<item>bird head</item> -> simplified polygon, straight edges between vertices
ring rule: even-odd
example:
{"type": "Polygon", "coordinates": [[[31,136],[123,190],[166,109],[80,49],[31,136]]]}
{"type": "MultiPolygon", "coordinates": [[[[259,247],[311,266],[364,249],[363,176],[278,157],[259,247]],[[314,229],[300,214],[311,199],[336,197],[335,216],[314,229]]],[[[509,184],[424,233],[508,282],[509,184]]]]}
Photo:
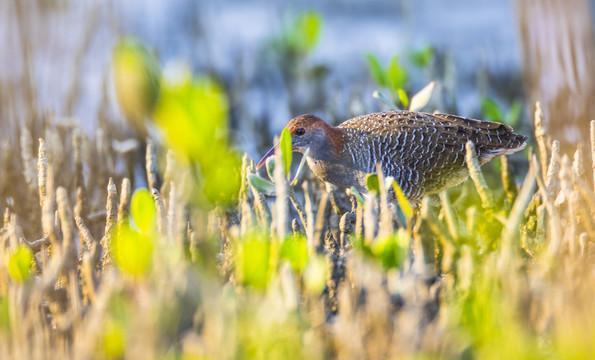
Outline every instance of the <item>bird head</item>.
{"type": "MultiPolygon", "coordinates": [[[[305,114],[291,119],[286,127],[291,135],[292,145],[292,150],[298,152],[303,153],[310,148],[310,154],[315,153],[321,153],[325,151],[336,151],[341,140],[341,136],[337,136],[336,132],[341,131],[329,125],[323,120],[313,115],[305,114]]],[[[266,164],[266,159],[274,155],[277,146],[273,146],[263,157],[257,165],[257,169],[261,168],[266,164]]]]}

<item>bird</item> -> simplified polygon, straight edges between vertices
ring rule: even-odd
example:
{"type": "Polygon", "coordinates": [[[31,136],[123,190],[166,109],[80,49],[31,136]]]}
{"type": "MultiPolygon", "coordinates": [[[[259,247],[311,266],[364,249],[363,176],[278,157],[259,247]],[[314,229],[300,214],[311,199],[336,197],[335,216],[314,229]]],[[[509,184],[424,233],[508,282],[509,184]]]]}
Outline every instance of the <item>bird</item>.
{"type": "MultiPolygon", "coordinates": [[[[397,181],[406,197],[411,201],[419,201],[426,195],[432,195],[459,184],[469,176],[465,158],[467,141],[474,143],[479,164],[483,165],[497,156],[513,154],[526,146],[527,137],[515,133],[512,127],[502,123],[478,120],[455,115],[437,113],[433,114],[413,111],[398,110],[367,114],[347,120],[337,126],[331,126],[319,117],[309,114],[300,115],[290,120],[286,127],[291,135],[293,152],[306,153],[306,162],[316,177],[325,182],[347,189],[353,188],[366,195],[366,176],[377,172],[378,162],[384,176],[391,176],[397,181]]],[[[258,163],[257,170],[263,167],[268,157],[275,154],[275,146],[258,163]]]]}

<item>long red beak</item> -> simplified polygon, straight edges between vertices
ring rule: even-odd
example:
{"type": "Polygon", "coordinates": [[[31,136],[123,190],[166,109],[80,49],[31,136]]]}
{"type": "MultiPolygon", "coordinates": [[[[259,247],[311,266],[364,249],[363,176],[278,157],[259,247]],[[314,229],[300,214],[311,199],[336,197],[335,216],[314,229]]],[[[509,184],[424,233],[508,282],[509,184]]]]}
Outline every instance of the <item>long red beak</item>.
{"type": "Polygon", "coordinates": [[[277,146],[273,146],[263,157],[259,162],[256,169],[258,170],[265,166],[266,162],[267,159],[275,154],[275,150],[277,146]]]}

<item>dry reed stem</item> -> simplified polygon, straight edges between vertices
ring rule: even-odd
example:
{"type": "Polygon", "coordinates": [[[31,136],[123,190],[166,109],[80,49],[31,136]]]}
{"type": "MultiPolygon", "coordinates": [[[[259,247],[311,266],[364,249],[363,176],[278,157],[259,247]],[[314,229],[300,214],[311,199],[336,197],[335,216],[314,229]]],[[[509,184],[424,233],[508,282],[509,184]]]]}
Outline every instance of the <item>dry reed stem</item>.
{"type": "Polygon", "coordinates": [[[120,229],[126,220],[127,221],[130,210],[131,192],[131,186],[130,181],[127,177],[122,180],[121,188],[120,199],[118,207],[117,218],[117,225],[120,229]]]}
{"type": "Polygon", "coordinates": [[[73,219],[74,217],[68,201],[68,195],[67,190],[63,187],[58,187],[56,191],[56,199],[62,234],[62,245],[60,250],[66,255],[66,266],[67,270],[72,270],[76,269],[78,259],[74,242],[74,232],[73,219]]]}
{"type": "Polygon", "coordinates": [[[45,236],[43,238],[33,241],[30,242],[23,238],[23,242],[28,246],[29,246],[32,251],[34,254],[40,251],[45,247],[49,246],[50,244],[49,237],[45,236]]]}
{"type": "MultiPolygon", "coordinates": [[[[254,198],[254,205],[259,223],[262,230],[268,232],[271,225],[272,215],[269,207],[267,203],[265,195],[253,186],[249,184],[252,194],[254,198]]],[[[253,161],[250,161],[250,168],[254,170],[254,165],[253,161]]]]}
{"type": "Polygon", "coordinates": [[[542,172],[547,168],[547,158],[548,160],[546,141],[545,137],[546,135],[546,131],[544,123],[544,118],[543,113],[540,102],[536,102],[535,107],[534,119],[535,133],[537,143],[539,151],[539,155],[542,172]]]}
{"type": "Polygon", "coordinates": [[[451,205],[446,191],[442,191],[439,195],[441,200],[442,206],[444,213],[448,230],[450,234],[453,239],[458,239],[458,221],[454,212],[454,210],[451,205]]]}
{"type": "Polygon", "coordinates": [[[352,235],[355,229],[356,218],[356,214],[353,212],[347,212],[341,216],[339,224],[340,234],[340,246],[344,249],[347,245],[352,243],[351,239],[351,235],[352,235]]]}
{"type": "Polygon", "coordinates": [[[312,242],[312,246],[315,250],[315,253],[322,250],[324,245],[323,242],[330,216],[331,210],[329,195],[328,191],[322,191],[318,206],[314,229],[314,237],[312,242]]]}
{"type": "Polygon", "coordinates": [[[175,230],[177,212],[176,205],[176,199],[177,201],[176,192],[176,187],[174,182],[170,182],[170,188],[169,201],[167,211],[167,234],[170,241],[174,241],[176,233],[175,230]]]}
{"type": "Polygon", "coordinates": [[[570,254],[573,257],[576,253],[576,246],[575,242],[577,233],[576,226],[576,217],[574,193],[571,180],[572,172],[570,163],[570,159],[565,154],[562,159],[562,165],[560,170],[561,190],[564,194],[564,197],[567,203],[569,228],[566,229],[563,240],[568,243],[570,254]]]}
{"type": "Polygon", "coordinates": [[[534,159],[524,180],[517,198],[507,219],[501,236],[502,242],[501,246],[500,269],[504,271],[508,271],[512,261],[515,248],[520,247],[519,240],[520,230],[520,226],[524,218],[524,213],[530,201],[535,190],[535,183],[537,174],[537,170],[536,166],[537,160],[533,154],[534,159]]]}
{"type": "Polygon", "coordinates": [[[44,236],[48,236],[53,246],[56,246],[55,219],[54,194],[54,186],[53,167],[46,164],[43,168],[44,175],[42,185],[39,187],[44,189],[42,212],[42,227],[44,236]]]}
{"type": "Polygon", "coordinates": [[[315,247],[314,240],[315,236],[314,215],[312,200],[312,194],[311,194],[309,182],[305,181],[302,185],[304,196],[305,204],[306,222],[311,225],[305,228],[307,239],[309,254],[315,254],[315,247]]]}
{"type": "Polygon", "coordinates": [[[292,204],[296,210],[299,216],[304,228],[307,232],[308,224],[306,214],[303,206],[292,187],[288,185],[288,196],[292,204]]]}
{"type": "MultiPolygon", "coordinates": [[[[561,230],[562,230],[559,216],[554,204],[553,194],[550,194],[546,186],[543,182],[537,175],[536,180],[538,185],[539,193],[541,194],[546,211],[549,218],[549,237],[548,254],[550,258],[558,254],[560,246],[561,230]]],[[[539,165],[538,161],[533,156],[530,160],[533,164],[534,167],[539,165]]]]}
{"type": "Polygon", "coordinates": [[[380,213],[379,236],[389,236],[393,231],[392,214],[389,208],[388,203],[388,189],[386,188],[385,179],[380,163],[376,163],[376,170],[378,178],[380,194],[380,213]]]}
{"type": "Polygon", "coordinates": [[[157,189],[152,189],[151,192],[154,199],[157,213],[156,216],[156,224],[157,230],[159,234],[165,235],[167,221],[166,218],[167,211],[166,213],[165,205],[163,199],[161,195],[157,189]]]}
{"type": "Polygon", "coordinates": [[[577,147],[577,149],[574,154],[574,159],[572,164],[572,168],[574,176],[577,177],[581,177],[585,174],[584,161],[584,155],[583,151],[582,146],[580,143],[577,147]]]}
{"type": "Polygon", "coordinates": [[[174,178],[175,169],[176,169],[175,153],[171,149],[167,151],[166,160],[165,172],[164,172],[162,185],[159,193],[163,193],[168,190],[167,187],[174,178]]]}
{"type": "Polygon", "coordinates": [[[40,207],[44,209],[44,203],[46,196],[46,191],[48,171],[47,169],[48,165],[47,152],[47,148],[44,139],[40,138],[39,140],[38,157],[38,185],[40,201],[40,207]]]}
{"type": "Polygon", "coordinates": [[[378,232],[378,217],[379,207],[377,195],[370,193],[366,200],[364,208],[363,218],[364,230],[364,239],[367,244],[371,244],[376,236],[378,232]]]}
{"type": "MultiPolygon", "coordinates": [[[[75,216],[75,222],[79,231],[79,236],[81,240],[81,243],[86,247],[87,251],[90,249],[92,244],[96,242],[95,241],[92,235],[89,230],[85,224],[83,219],[79,216],[75,216]]],[[[85,253],[86,251],[83,251],[83,246],[81,246],[81,255],[85,253]]]]}
{"type": "Polygon", "coordinates": [[[254,225],[254,219],[255,215],[250,204],[253,197],[251,192],[249,189],[248,175],[252,173],[251,162],[247,154],[244,154],[242,158],[241,177],[241,183],[239,193],[239,213],[241,214],[240,225],[240,231],[242,235],[246,234],[254,225]]]}
{"type": "Polygon", "coordinates": [[[493,208],[494,204],[493,194],[487,186],[485,179],[481,171],[474,143],[472,141],[468,141],[466,145],[466,157],[465,157],[470,176],[474,183],[477,191],[480,196],[482,202],[482,206],[487,209],[493,208]]]}
{"type": "Polygon", "coordinates": [[[147,138],[146,153],[145,159],[146,161],[146,166],[147,180],[149,189],[158,189],[157,163],[155,151],[154,146],[151,140],[147,138]]]}
{"type": "Polygon", "coordinates": [[[76,196],[75,205],[73,209],[75,217],[78,216],[86,216],[87,212],[85,208],[85,198],[84,191],[82,187],[78,187],[76,190],[76,196]]]}
{"type": "Polygon", "coordinates": [[[560,143],[557,139],[552,142],[552,150],[551,157],[547,171],[547,176],[545,180],[545,187],[548,193],[550,198],[553,198],[554,196],[559,179],[558,175],[560,170],[560,143]]]}
{"type": "Polygon", "coordinates": [[[117,211],[118,205],[117,190],[112,178],[110,176],[107,189],[108,193],[106,207],[106,222],[104,235],[101,241],[101,245],[103,249],[102,266],[104,270],[112,261],[111,256],[111,247],[112,237],[116,228],[117,222],[117,211]]]}

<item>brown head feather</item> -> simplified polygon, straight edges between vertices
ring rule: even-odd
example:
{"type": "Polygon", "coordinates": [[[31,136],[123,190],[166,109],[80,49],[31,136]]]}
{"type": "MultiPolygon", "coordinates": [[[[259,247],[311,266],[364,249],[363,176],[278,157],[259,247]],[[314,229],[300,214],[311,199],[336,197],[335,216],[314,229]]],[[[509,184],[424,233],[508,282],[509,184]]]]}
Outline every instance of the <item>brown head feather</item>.
{"type": "Polygon", "coordinates": [[[294,118],[288,123],[287,128],[293,136],[298,129],[303,128],[307,131],[311,131],[317,129],[324,131],[331,145],[332,150],[336,155],[340,154],[343,149],[343,129],[331,126],[321,119],[311,114],[305,114],[294,118]]]}

